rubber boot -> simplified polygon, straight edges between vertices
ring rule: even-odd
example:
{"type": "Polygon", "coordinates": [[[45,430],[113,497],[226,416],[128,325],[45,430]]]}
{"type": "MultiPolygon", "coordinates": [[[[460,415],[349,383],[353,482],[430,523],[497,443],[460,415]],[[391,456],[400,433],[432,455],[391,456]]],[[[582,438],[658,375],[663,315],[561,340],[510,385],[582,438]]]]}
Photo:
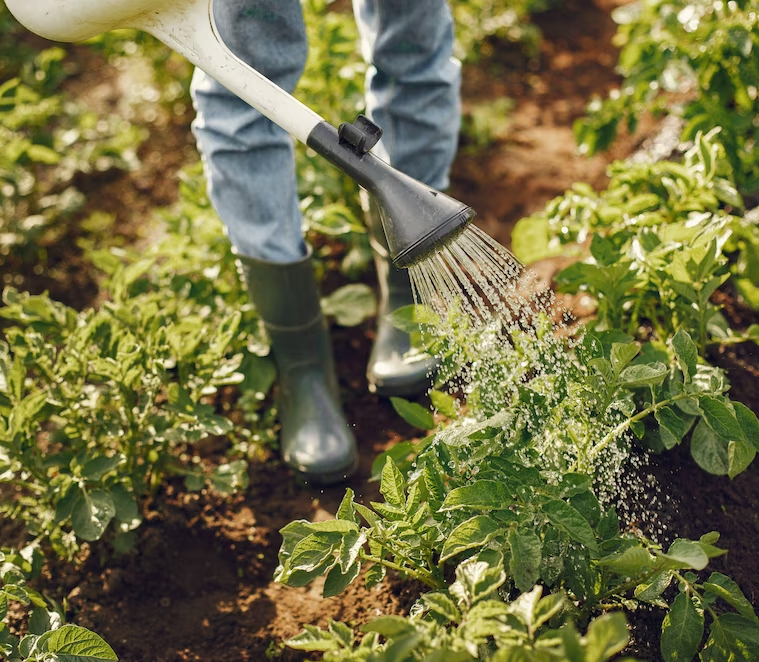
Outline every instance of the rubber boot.
{"type": "Polygon", "coordinates": [[[272,351],[278,370],[278,411],[281,428],[280,441],[282,458],[306,481],[323,485],[340,482],[356,470],[358,462],[356,443],[342,413],[331,345],[325,319],[322,312],[309,249],[309,254],[297,263],[280,264],[247,257],[239,257],[252,302],[269,335],[272,351]]]}
{"type": "Polygon", "coordinates": [[[361,204],[364,212],[375,264],[379,288],[376,336],[370,355],[366,373],[370,391],[385,396],[413,397],[424,393],[431,387],[431,377],[438,362],[434,358],[422,353],[409,352],[412,348],[410,336],[390,323],[389,315],[399,308],[415,303],[408,271],[393,266],[384,232],[376,209],[366,193],[362,191],[361,204]]]}

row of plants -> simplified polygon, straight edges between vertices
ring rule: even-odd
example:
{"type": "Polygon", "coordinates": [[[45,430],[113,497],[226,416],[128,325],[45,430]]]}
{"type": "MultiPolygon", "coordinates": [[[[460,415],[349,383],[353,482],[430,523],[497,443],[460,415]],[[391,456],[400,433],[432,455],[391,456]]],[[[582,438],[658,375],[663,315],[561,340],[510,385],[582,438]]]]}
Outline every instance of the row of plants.
{"type": "Polygon", "coordinates": [[[618,70],[623,79],[621,87],[604,99],[597,98],[590,101],[587,117],[578,121],[575,130],[580,149],[589,154],[608,148],[622,128],[634,132],[642,118],[648,114],[678,116],[684,121],[681,137],[684,141],[693,140],[698,132],[707,133],[715,127],[721,127],[721,140],[739,188],[747,195],[755,196],[759,191],[759,172],[754,154],[758,128],[755,119],[759,110],[759,39],[757,5],[755,0],[641,0],[618,7],[612,16],[619,25],[615,43],[621,48],[618,70]]]}
{"type": "MultiPolygon", "coordinates": [[[[408,616],[382,616],[354,629],[333,621],[326,630],[311,626],[286,644],[298,649],[323,652],[323,660],[495,660],[565,660],[571,662],[608,660],[627,648],[630,639],[625,612],[656,609],[662,616],[659,650],[665,662],[756,660],[759,649],[759,621],[752,605],[735,582],[723,573],[707,571],[710,560],[724,554],[718,532],[707,531],[696,541],[663,530],[651,509],[634,528],[619,519],[617,506],[624,506],[625,470],[632,458],[688,442],[693,460],[708,473],[734,477],[749,467],[759,449],[759,423],[754,412],[729,396],[729,374],[709,362],[715,346],[758,341],[757,327],[732,328],[712,295],[726,287],[749,305],[755,304],[757,215],[743,203],[752,196],[753,134],[743,124],[723,122],[746,99],[754,99],[752,39],[733,24],[755,20],[756,3],[664,3],[651,0],[625,7],[620,35],[643,35],[622,52],[623,64],[636,58],[647,76],[676,50],[671,43],[698,45],[697,70],[722,77],[725,45],[745,36],[740,60],[730,53],[733,88],[697,87],[708,100],[669,96],[660,100],[668,113],[683,107],[706,112],[684,137],[690,139],[674,161],[633,159],[612,164],[608,188],[600,192],[579,184],[518,225],[513,237],[513,250],[525,263],[556,254],[574,254],[576,261],[555,277],[561,291],[586,294],[596,303],[596,315],[567,339],[551,324],[557,312],[548,306],[528,328],[470,327],[466,316],[444,321],[417,307],[430,353],[480,362],[479,369],[463,368],[454,382],[438,383],[431,393],[433,412],[399,399],[395,406],[407,421],[433,433],[419,441],[399,443],[378,462],[383,501],[363,505],[349,489],[332,522],[298,520],[284,527],[277,581],[301,587],[324,575],[324,596],[335,595],[357,579],[374,586],[390,572],[426,586],[408,616]],[[708,26],[717,35],[710,42],[697,30],[708,26]]],[[[600,138],[640,108],[611,95],[602,126],[597,113],[578,125],[578,139],[587,151],[602,145],[600,138]]],[[[396,314],[399,325],[408,323],[410,312],[396,314]]]]}
{"type": "MultiPolygon", "coordinates": [[[[128,29],[106,34],[87,42],[92,60],[79,45],[46,47],[17,24],[4,5],[0,7],[0,66],[5,82],[0,89],[2,253],[6,283],[13,282],[11,271],[21,264],[37,275],[48,269],[47,247],[74,239],[88,263],[101,272],[101,306],[78,311],[43,294],[31,294],[6,286],[2,296],[3,339],[0,343],[0,481],[3,517],[23,523],[29,543],[19,549],[4,547],[0,583],[0,651],[11,660],[74,659],[117,659],[98,635],[65,622],[65,609],[31,589],[49,551],[75,562],[95,542],[117,553],[135,549],[144,501],[170,476],[180,476],[191,491],[209,486],[223,494],[247,487],[247,462],[264,461],[276,443],[275,412],[267,395],[275,377],[267,340],[246,298],[228,241],[209,204],[199,162],[181,173],[179,203],[151,221],[152,233],[160,237],[147,248],[126,249],[110,231],[114,217],[96,212],[85,217],[81,184],[91,172],[139,168],[138,151],[147,134],[151,113],[142,111],[102,118],[71,92],[82,59],[123,70],[128,62],[149,62],[157,93],[163,112],[179,112],[187,103],[191,70],[151,37],[128,29]],[[197,444],[208,438],[220,440],[223,452],[207,462],[197,444]],[[7,624],[10,616],[18,628],[18,608],[30,610],[20,639],[7,624]]],[[[358,56],[353,18],[322,0],[304,2],[312,54],[297,94],[335,123],[361,112],[365,66],[358,56]]],[[[359,276],[370,260],[353,183],[303,148],[297,154],[304,217],[310,234],[338,238],[350,244],[341,268],[349,277],[359,276]]],[[[509,16],[512,32],[527,17],[523,1],[491,4],[470,0],[457,7],[471,17],[461,34],[472,41],[503,29],[503,20],[484,25],[476,19],[481,4],[485,17],[509,16]]],[[[326,311],[342,324],[356,324],[375,311],[371,291],[362,285],[348,285],[323,300],[326,311]]]]}

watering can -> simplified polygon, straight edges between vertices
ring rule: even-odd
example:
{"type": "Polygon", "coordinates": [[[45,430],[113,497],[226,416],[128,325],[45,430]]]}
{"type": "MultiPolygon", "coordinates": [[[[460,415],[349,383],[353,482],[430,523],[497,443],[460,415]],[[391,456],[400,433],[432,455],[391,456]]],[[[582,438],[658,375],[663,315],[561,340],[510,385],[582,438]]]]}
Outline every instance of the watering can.
{"type": "Polygon", "coordinates": [[[381,129],[361,114],[354,123],[342,123],[338,129],[233,54],[220,37],[213,16],[213,0],[4,0],[10,11],[29,30],[51,40],[67,42],[81,41],[114,29],[135,28],[148,32],[176,51],[276,124],[339,168],[370,193],[376,202],[392,259],[396,267],[407,267],[433,254],[437,248],[453,238],[471,222],[475,213],[470,207],[396,170],[369,151],[381,138],[381,129]]]}

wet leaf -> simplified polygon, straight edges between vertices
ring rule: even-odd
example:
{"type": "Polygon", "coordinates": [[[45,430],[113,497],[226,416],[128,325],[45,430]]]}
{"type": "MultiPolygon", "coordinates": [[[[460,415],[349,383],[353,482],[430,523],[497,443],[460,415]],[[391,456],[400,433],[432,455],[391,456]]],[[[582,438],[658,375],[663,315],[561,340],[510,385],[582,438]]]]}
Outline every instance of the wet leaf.
{"type": "Polygon", "coordinates": [[[561,500],[552,500],[542,505],[542,510],[551,523],[567,533],[571,539],[582,544],[594,554],[598,554],[598,548],[594,533],[589,523],[577,510],[567,503],[561,500]]]}
{"type": "Polygon", "coordinates": [[[525,592],[531,589],[538,582],[540,565],[542,559],[541,542],[537,535],[531,532],[518,532],[512,529],[507,537],[511,551],[509,566],[515,584],[520,591],[525,592]]]}
{"type": "Polygon", "coordinates": [[[444,561],[463,551],[483,546],[501,529],[501,525],[487,515],[479,515],[469,519],[455,528],[447,538],[442,548],[440,561],[444,561]]]}
{"type": "Polygon", "coordinates": [[[662,655],[666,662],[690,662],[696,654],[704,634],[704,615],[696,609],[689,595],[681,592],[675,599],[663,622],[660,646],[662,655]]]}
{"type": "Polygon", "coordinates": [[[445,511],[468,508],[486,510],[496,510],[508,508],[514,501],[513,491],[508,485],[501,481],[485,480],[478,480],[471,484],[456,488],[449,492],[444,501],[440,510],[445,511]]]}
{"type": "Polygon", "coordinates": [[[425,430],[432,430],[435,426],[434,419],[432,413],[420,404],[411,402],[405,399],[398,397],[391,397],[390,399],[394,409],[406,422],[415,427],[425,430]]]}

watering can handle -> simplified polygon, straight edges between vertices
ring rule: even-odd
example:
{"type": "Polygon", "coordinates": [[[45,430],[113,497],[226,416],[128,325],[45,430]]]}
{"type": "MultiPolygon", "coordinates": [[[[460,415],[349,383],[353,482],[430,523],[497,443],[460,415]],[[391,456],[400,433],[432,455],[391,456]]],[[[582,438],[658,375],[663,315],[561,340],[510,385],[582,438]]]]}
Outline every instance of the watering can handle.
{"type": "Polygon", "coordinates": [[[14,16],[31,31],[49,39],[66,42],[83,40],[114,29],[135,28],[148,32],[172,48],[298,140],[306,144],[313,128],[324,122],[323,118],[234,55],[220,38],[213,17],[213,0],[6,0],[6,5],[14,16]]]}

